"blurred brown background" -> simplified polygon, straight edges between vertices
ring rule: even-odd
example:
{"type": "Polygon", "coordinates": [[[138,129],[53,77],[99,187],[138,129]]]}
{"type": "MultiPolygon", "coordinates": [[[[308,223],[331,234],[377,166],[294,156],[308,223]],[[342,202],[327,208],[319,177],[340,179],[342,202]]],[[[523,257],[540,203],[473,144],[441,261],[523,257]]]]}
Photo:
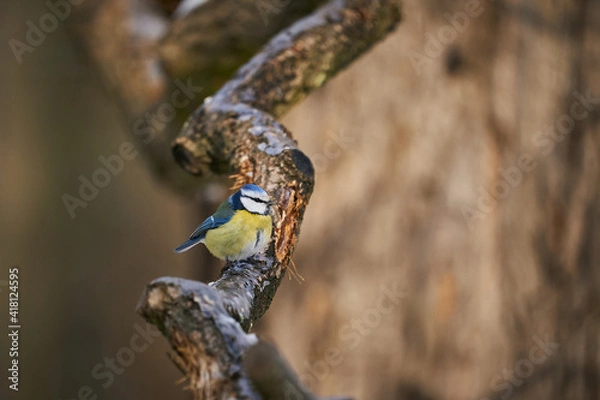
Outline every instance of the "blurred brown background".
{"type": "MultiPolygon", "coordinates": [[[[321,395],[349,394],[358,399],[600,399],[599,273],[600,249],[599,155],[600,63],[600,1],[424,1],[406,0],[403,21],[389,37],[289,113],[283,121],[315,164],[317,184],[304,221],[294,261],[307,282],[285,281],[256,332],[276,344],[308,386],[321,395]]],[[[216,278],[218,270],[198,262],[202,248],[181,256],[171,252],[211,210],[197,210],[197,201],[178,195],[153,179],[142,156],[125,162],[123,170],[71,219],[60,196],[78,194],[80,174],[89,178],[102,165],[97,157],[115,155],[123,141],[134,141],[131,127],[81,51],[70,39],[62,24],[18,64],[9,44],[3,47],[0,65],[1,280],[7,279],[8,267],[20,266],[21,303],[21,389],[17,397],[2,383],[0,398],[76,399],[81,387],[89,386],[100,399],[189,398],[175,382],[182,376],[168,358],[166,340],[149,332],[150,345],[139,351],[146,324],[134,311],[144,285],[154,278],[167,275],[196,279],[216,278]],[[111,372],[105,357],[128,361],[111,372]]],[[[42,2],[1,2],[0,7],[1,40],[24,39],[28,19],[35,20],[48,11],[42,2]]],[[[6,309],[5,289],[0,287],[2,311],[6,309]]],[[[2,349],[7,349],[7,335],[1,336],[2,349]]],[[[3,371],[9,359],[2,350],[3,371]]]]}

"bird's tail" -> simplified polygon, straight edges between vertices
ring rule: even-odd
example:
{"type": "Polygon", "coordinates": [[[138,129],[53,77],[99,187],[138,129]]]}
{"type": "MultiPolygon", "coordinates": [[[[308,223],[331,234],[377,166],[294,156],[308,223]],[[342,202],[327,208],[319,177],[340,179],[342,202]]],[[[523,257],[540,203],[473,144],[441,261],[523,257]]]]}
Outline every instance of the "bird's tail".
{"type": "Polygon", "coordinates": [[[175,247],[174,252],[179,253],[185,252],[186,251],[193,247],[202,242],[203,238],[198,237],[198,238],[189,239],[185,242],[176,248],[175,247]]]}

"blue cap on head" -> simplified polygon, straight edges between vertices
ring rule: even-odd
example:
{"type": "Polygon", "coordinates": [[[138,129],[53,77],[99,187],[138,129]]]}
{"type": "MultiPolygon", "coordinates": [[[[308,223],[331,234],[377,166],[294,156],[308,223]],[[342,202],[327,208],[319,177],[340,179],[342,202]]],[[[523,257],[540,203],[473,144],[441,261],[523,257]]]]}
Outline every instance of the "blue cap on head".
{"type": "Polygon", "coordinates": [[[268,193],[260,187],[254,184],[246,184],[240,188],[237,192],[230,196],[229,201],[230,206],[235,210],[245,209],[249,211],[258,210],[260,209],[260,213],[266,213],[267,208],[263,207],[257,207],[251,203],[257,203],[266,205],[268,208],[272,203],[268,193]]]}
{"type": "Polygon", "coordinates": [[[260,187],[254,184],[246,184],[241,187],[240,190],[243,196],[250,196],[253,194],[255,194],[261,197],[268,196],[267,192],[260,187]]]}

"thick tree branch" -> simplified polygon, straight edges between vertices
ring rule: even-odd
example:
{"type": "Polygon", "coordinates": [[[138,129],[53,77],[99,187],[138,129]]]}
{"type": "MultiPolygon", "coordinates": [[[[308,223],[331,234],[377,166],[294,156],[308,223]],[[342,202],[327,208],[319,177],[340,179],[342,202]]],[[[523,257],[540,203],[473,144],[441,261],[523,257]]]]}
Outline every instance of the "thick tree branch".
{"type": "Polygon", "coordinates": [[[104,83],[115,95],[135,136],[143,143],[139,148],[150,162],[153,173],[164,183],[176,189],[197,190],[199,182],[191,179],[172,163],[169,145],[190,113],[201,104],[204,97],[213,93],[231,77],[232,73],[251,57],[259,48],[284,27],[310,12],[325,0],[314,0],[298,2],[273,2],[269,0],[210,0],[198,3],[196,8],[169,16],[180,1],[162,0],[155,4],[150,0],[96,0],[84,3],[75,9],[78,15],[72,27],[80,43],[96,66],[104,83]],[[185,106],[175,105],[172,98],[184,82],[202,88],[202,92],[192,97],[185,106]],[[165,107],[175,111],[175,115],[164,117],[165,107]]]}
{"type": "Polygon", "coordinates": [[[258,340],[254,335],[245,333],[238,322],[225,311],[221,294],[212,287],[198,282],[173,278],[162,278],[148,285],[138,305],[138,311],[150,322],[156,325],[164,334],[175,351],[174,361],[186,376],[188,380],[188,388],[192,390],[196,398],[209,399],[233,398],[246,399],[258,398],[249,386],[249,382],[242,376],[241,366],[243,353],[258,340]]]}
{"type": "MultiPolygon", "coordinates": [[[[188,379],[187,385],[195,394],[197,398],[212,399],[224,398],[274,400],[287,399],[319,400],[304,388],[297,377],[281,357],[273,346],[258,341],[255,335],[244,332],[239,323],[224,310],[220,293],[209,286],[198,282],[173,278],[163,278],[150,284],[142,296],[138,309],[148,321],[155,324],[165,335],[176,352],[172,359],[188,379]]],[[[347,398],[338,398],[330,400],[350,400],[347,398]]]]}
{"type": "Polygon", "coordinates": [[[192,174],[203,175],[236,173],[240,183],[253,182],[265,188],[276,200],[273,241],[265,259],[237,268],[241,263],[227,265],[214,287],[227,289],[229,296],[239,296],[239,287],[248,287],[248,281],[255,290],[253,296],[244,296],[241,307],[233,308],[233,315],[242,316],[241,322],[249,326],[267,309],[293,251],[301,220],[313,186],[313,169],[309,159],[300,151],[289,133],[274,117],[280,115],[309,92],[319,86],[393,29],[401,14],[395,1],[362,1],[335,1],[276,36],[265,48],[237,73],[235,77],[191,116],[176,141],[173,150],[177,161],[192,174]],[[264,291],[261,287],[264,282],[270,282],[264,291]],[[238,283],[242,271],[244,275],[238,283]]]}
{"type": "Polygon", "coordinates": [[[314,172],[311,162],[297,147],[289,132],[275,119],[312,90],[318,87],[392,30],[401,16],[396,1],[357,1],[335,1],[279,34],[228,83],[191,116],[174,144],[173,152],[178,162],[189,172],[207,178],[216,174],[237,174],[236,184],[253,182],[265,188],[276,202],[273,213],[274,229],[271,245],[265,254],[241,261],[227,263],[217,281],[208,285],[169,278],[162,278],[151,283],[141,299],[139,311],[149,321],[157,325],[169,339],[177,355],[175,359],[189,379],[191,388],[198,398],[262,398],[250,388],[248,375],[241,369],[241,358],[255,339],[246,333],[269,307],[292,255],[305,209],[314,186],[314,172]]]}

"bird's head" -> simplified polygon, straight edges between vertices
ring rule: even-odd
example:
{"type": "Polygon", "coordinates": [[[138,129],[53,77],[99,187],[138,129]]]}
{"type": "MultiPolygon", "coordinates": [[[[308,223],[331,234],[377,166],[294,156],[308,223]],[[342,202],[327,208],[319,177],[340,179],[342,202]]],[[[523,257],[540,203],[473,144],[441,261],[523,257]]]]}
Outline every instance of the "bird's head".
{"type": "Polygon", "coordinates": [[[268,215],[270,207],[273,204],[267,192],[258,186],[253,184],[246,184],[240,188],[239,192],[240,196],[239,198],[242,206],[245,210],[251,213],[263,215],[268,215]]]}

